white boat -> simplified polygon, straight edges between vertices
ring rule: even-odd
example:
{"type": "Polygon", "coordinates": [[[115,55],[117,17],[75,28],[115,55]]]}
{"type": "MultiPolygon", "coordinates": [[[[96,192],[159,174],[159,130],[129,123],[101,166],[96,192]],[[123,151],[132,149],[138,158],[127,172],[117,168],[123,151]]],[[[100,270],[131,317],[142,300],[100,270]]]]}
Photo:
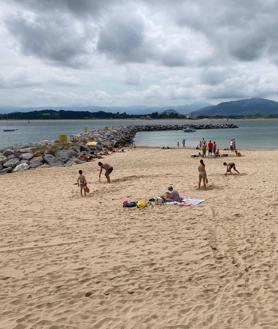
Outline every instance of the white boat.
{"type": "Polygon", "coordinates": [[[187,126],[184,130],[184,132],[188,132],[186,133],[191,132],[195,132],[196,130],[192,128],[188,127],[187,126]]]}

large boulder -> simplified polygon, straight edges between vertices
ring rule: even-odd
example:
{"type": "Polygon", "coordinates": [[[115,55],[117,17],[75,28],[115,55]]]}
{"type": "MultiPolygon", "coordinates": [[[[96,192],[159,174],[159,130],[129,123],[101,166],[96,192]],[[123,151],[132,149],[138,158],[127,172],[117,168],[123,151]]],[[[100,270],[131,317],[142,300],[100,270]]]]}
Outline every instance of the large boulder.
{"type": "Polygon", "coordinates": [[[71,159],[65,163],[66,168],[67,167],[78,164],[81,164],[86,163],[80,159],[76,158],[73,158],[71,159]]]}
{"type": "Polygon", "coordinates": [[[13,149],[7,149],[2,152],[5,157],[6,155],[6,157],[14,154],[15,153],[13,149]]]}
{"type": "Polygon", "coordinates": [[[38,161],[34,161],[29,163],[31,164],[29,165],[31,169],[34,169],[42,166],[44,164],[42,162],[38,161]]]}
{"type": "Polygon", "coordinates": [[[7,168],[9,167],[12,168],[16,167],[19,163],[20,165],[20,160],[17,158],[13,158],[9,160],[5,162],[4,162],[3,166],[7,168]]]}
{"type": "Polygon", "coordinates": [[[1,170],[0,171],[0,175],[7,174],[5,173],[9,173],[13,170],[12,169],[10,166],[9,168],[5,168],[1,170]]]}
{"type": "Polygon", "coordinates": [[[22,161],[23,160],[30,160],[34,157],[33,153],[28,153],[30,152],[21,154],[22,161]]]}
{"type": "Polygon", "coordinates": [[[44,161],[50,166],[63,166],[64,163],[60,160],[51,154],[45,154],[44,157],[44,161]]]}
{"type": "Polygon", "coordinates": [[[23,148],[19,149],[19,152],[22,153],[32,153],[32,149],[29,147],[25,147],[27,148],[23,148]]]}
{"type": "Polygon", "coordinates": [[[30,163],[37,162],[39,162],[43,163],[43,159],[44,160],[42,155],[37,156],[33,157],[30,161],[30,163]]]}
{"type": "Polygon", "coordinates": [[[14,172],[24,171],[29,169],[29,165],[26,163],[22,163],[18,165],[13,169],[13,173],[14,172]]]}
{"type": "Polygon", "coordinates": [[[4,163],[7,159],[5,155],[4,157],[4,155],[0,153],[0,164],[4,163]]]}
{"type": "Polygon", "coordinates": [[[76,152],[74,150],[70,149],[68,150],[61,150],[57,151],[55,155],[58,160],[63,162],[64,163],[68,162],[74,155],[75,157],[76,152]]]}

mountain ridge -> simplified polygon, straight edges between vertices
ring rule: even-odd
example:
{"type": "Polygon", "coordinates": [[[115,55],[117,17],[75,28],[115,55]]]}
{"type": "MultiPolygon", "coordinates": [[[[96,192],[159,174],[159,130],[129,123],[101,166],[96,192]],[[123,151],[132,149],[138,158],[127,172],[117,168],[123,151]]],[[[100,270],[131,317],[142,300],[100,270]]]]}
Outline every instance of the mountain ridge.
{"type": "Polygon", "coordinates": [[[191,112],[191,116],[224,116],[222,117],[231,116],[265,116],[278,115],[278,102],[271,100],[263,98],[255,97],[257,98],[252,98],[226,102],[222,102],[216,105],[208,106],[196,111],[191,112]]]}

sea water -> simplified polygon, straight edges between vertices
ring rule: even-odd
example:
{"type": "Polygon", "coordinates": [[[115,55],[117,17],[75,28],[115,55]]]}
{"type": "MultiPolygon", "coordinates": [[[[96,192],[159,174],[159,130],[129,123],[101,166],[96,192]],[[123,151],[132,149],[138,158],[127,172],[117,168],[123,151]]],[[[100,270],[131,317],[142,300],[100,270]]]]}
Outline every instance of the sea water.
{"type": "Polygon", "coordinates": [[[26,145],[44,140],[52,140],[63,134],[71,135],[81,133],[86,127],[90,130],[110,126],[116,126],[166,124],[188,124],[211,123],[234,123],[240,127],[236,129],[219,129],[197,130],[195,132],[187,133],[183,131],[169,131],[139,132],[136,136],[135,141],[135,145],[140,146],[176,147],[179,140],[180,144],[185,138],[187,147],[196,147],[199,142],[202,138],[209,140],[215,141],[220,148],[224,148],[229,146],[229,139],[236,138],[238,148],[245,149],[278,149],[278,119],[234,120],[208,120],[204,119],[202,120],[104,120],[84,121],[80,120],[50,121],[0,121],[0,149],[8,146],[17,145],[26,145]],[[4,132],[3,129],[17,129],[16,131],[10,132],[4,132]]]}

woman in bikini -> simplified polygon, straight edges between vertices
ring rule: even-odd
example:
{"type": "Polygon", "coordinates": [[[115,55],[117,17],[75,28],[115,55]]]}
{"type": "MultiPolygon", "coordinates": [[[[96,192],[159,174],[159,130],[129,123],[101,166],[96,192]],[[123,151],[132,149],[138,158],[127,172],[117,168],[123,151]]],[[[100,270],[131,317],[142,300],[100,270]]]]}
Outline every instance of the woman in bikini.
{"type": "Polygon", "coordinates": [[[201,186],[201,182],[203,181],[203,185],[205,190],[208,182],[207,175],[204,162],[203,160],[200,160],[200,165],[198,166],[199,178],[198,188],[199,190],[201,186]]]}

